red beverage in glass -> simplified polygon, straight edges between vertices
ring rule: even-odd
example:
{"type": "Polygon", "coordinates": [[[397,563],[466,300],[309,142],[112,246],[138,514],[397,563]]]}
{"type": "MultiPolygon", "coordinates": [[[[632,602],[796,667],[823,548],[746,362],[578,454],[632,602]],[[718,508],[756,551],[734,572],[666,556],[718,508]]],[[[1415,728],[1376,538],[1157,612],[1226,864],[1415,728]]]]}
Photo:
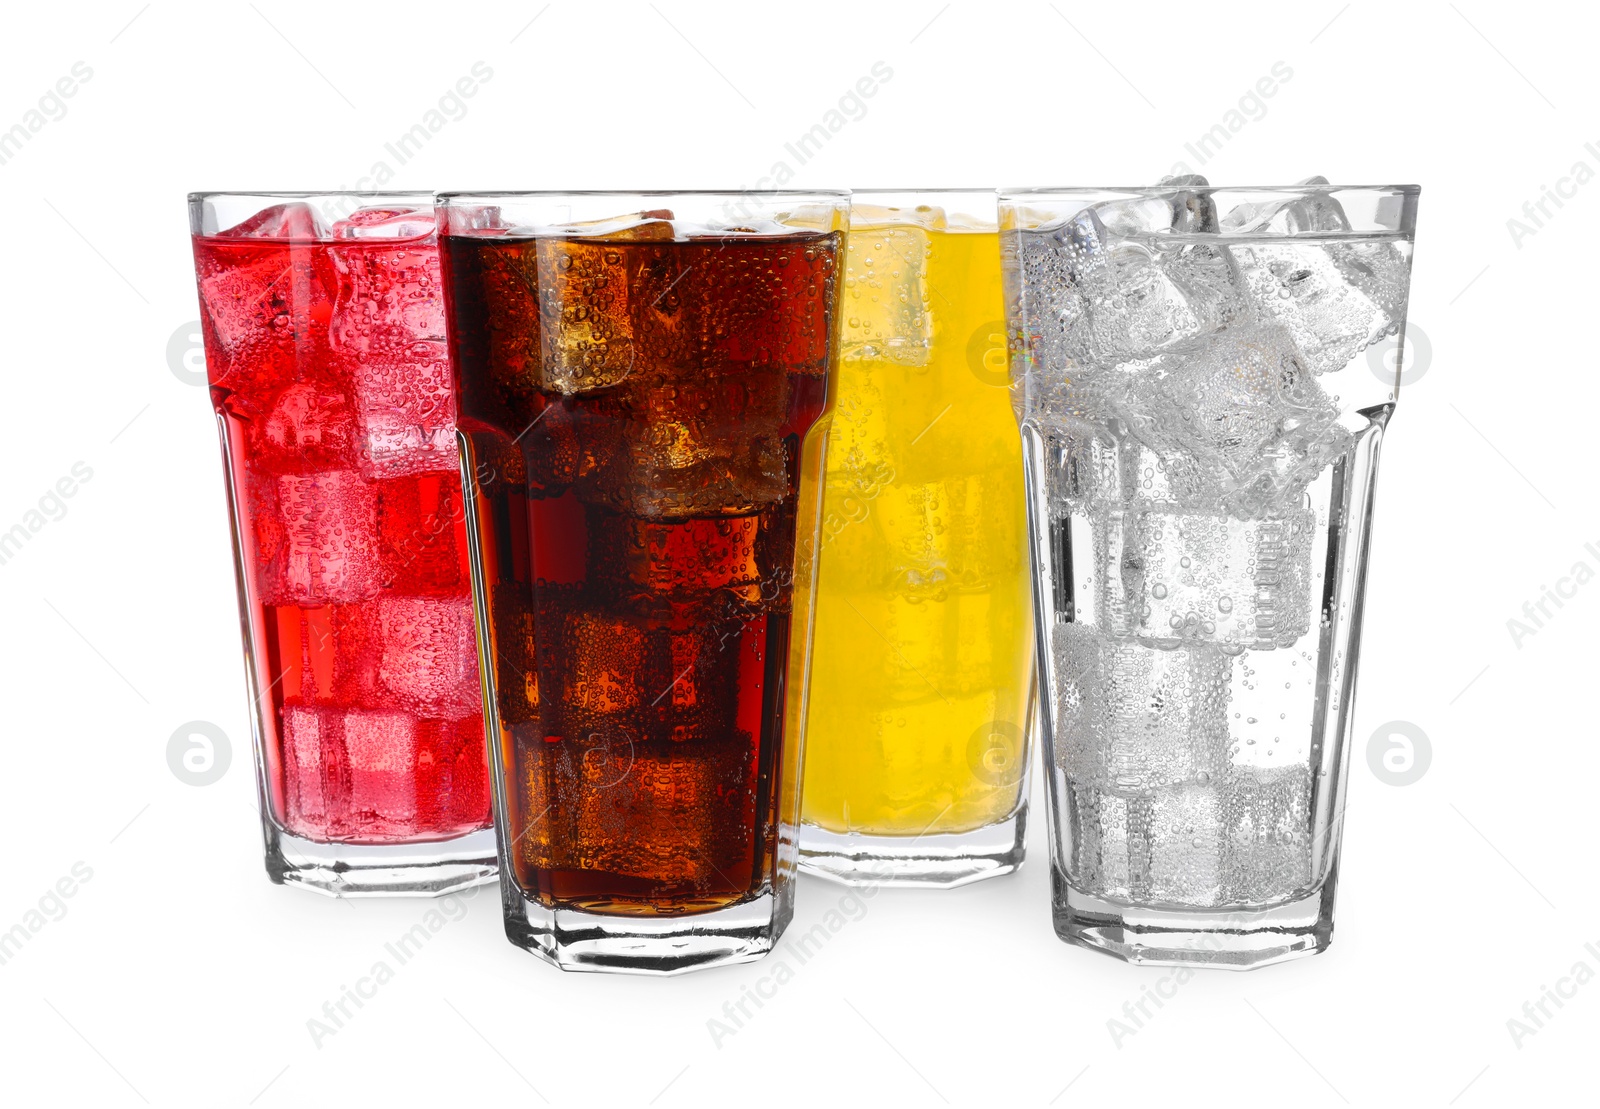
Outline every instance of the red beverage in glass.
{"type": "MultiPolygon", "coordinates": [[[[658,935],[644,918],[716,913],[778,892],[779,841],[792,762],[783,733],[791,624],[804,628],[805,613],[792,611],[802,441],[826,405],[840,233],[793,229],[700,231],[660,211],[547,234],[503,231],[486,209],[483,227],[442,236],[464,431],[472,447],[485,610],[494,654],[504,793],[503,861],[530,906],[526,921],[507,918],[514,940],[553,956],[555,961],[658,970],[758,953],[767,938],[716,947],[714,923],[675,950],[646,953],[658,935]],[[563,910],[637,920],[648,939],[612,950],[562,931],[563,910]]],[[[585,915],[597,933],[622,936],[628,927],[585,915]]],[[[781,892],[776,929],[787,919],[787,892],[781,892]]]]}
{"type": "MultiPolygon", "coordinates": [[[[367,207],[325,227],[311,203],[274,205],[229,229],[196,235],[193,242],[211,394],[224,436],[251,671],[256,693],[262,784],[272,820],[288,837],[320,844],[411,844],[452,839],[490,826],[490,808],[461,486],[432,211],[425,207],[367,207]]],[[[391,893],[407,887],[386,876],[376,886],[391,893]]],[[[299,860],[284,857],[276,866],[293,872],[299,860]]],[[[427,864],[427,852],[410,852],[409,862],[427,864]]],[[[273,829],[269,829],[269,871],[274,871],[273,829]]],[[[355,892],[357,884],[346,875],[340,892],[355,892]]]]}

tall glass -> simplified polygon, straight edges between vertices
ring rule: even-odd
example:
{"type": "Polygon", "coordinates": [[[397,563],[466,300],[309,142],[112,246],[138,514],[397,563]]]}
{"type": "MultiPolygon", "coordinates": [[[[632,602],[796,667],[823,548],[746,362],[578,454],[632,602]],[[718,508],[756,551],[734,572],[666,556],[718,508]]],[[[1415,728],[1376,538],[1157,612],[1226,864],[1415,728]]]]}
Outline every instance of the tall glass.
{"type": "Polygon", "coordinates": [[[450,194],[440,198],[452,355],[460,380],[463,473],[471,486],[471,533],[482,665],[489,685],[506,930],[511,940],[562,968],[669,973],[760,956],[771,947],[791,916],[800,735],[785,727],[788,697],[803,698],[809,566],[796,573],[796,535],[816,532],[816,496],[802,504],[800,474],[820,462],[820,435],[807,435],[823,412],[836,353],[837,274],[847,216],[845,194],[450,194]],[[793,692],[785,687],[791,645],[800,660],[793,692]]]}
{"type": "Polygon", "coordinates": [[[854,192],[845,279],[839,387],[829,433],[805,760],[801,869],[848,882],[948,887],[1012,871],[1022,858],[1033,684],[1033,654],[1020,441],[1010,403],[995,192],[961,191],[854,192]]]}
{"type": "Polygon", "coordinates": [[[1284,188],[1214,189],[1197,177],[1146,189],[1020,190],[1001,197],[1009,319],[1016,344],[1013,388],[1024,439],[1049,778],[1055,927],[1062,938],[1134,961],[1251,967],[1323,950],[1330,940],[1376,472],[1382,438],[1396,403],[1401,365],[1379,372],[1374,344],[1403,343],[1418,188],[1411,186],[1339,188],[1319,178],[1284,188]]]}
{"type": "Polygon", "coordinates": [[[192,194],[189,209],[209,381],[224,450],[268,872],[273,880],[337,895],[442,893],[493,879],[496,866],[450,378],[431,199],[424,195],[192,194]]]}

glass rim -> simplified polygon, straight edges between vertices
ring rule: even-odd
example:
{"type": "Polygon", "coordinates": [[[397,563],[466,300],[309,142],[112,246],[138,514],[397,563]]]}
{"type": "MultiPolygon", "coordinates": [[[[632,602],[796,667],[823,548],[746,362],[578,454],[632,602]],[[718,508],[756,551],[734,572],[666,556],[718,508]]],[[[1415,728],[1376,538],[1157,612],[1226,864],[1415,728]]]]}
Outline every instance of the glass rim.
{"type": "Polygon", "coordinates": [[[853,190],[846,189],[767,190],[739,189],[599,189],[595,190],[461,190],[443,191],[432,194],[437,204],[443,207],[460,200],[510,198],[545,199],[567,197],[740,197],[786,199],[796,198],[849,199],[853,190]]]}
{"type": "Polygon", "coordinates": [[[428,190],[399,190],[395,191],[375,190],[276,191],[272,190],[207,190],[188,192],[186,201],[191,204],[222,198],[234,198],[253,199],[274,198],[307,200],[321,198],[400,199],[426,199],[431,206],[435,193],[428,190]]]}
{"type": "Polygon", "coordinates": [[[997,195],[1000,190],[990,187],[921,187],[899,188],[869,187],[851,190],[852,195],[868,195],[892,193],[899,194],[911,194],[924,193],[928,194],[997,195]]]}
{"type": "Polygon", "coordinates": [[[1059,196],[1073,198],[1120,194],[1130,196],[1165,196],[1184,191],[1212,193],[1277,193],[1293,195],[1337,192],[1381,195],[1420,196],[1421,186],[1417,184],[1359,184],[1347,185],[1330,183],[1326,184],[1252,185],[1188,185],[1178,184],[1122,186],[1049,186],[1005,187],[995,190],[1001,198],[1059,196]]]}

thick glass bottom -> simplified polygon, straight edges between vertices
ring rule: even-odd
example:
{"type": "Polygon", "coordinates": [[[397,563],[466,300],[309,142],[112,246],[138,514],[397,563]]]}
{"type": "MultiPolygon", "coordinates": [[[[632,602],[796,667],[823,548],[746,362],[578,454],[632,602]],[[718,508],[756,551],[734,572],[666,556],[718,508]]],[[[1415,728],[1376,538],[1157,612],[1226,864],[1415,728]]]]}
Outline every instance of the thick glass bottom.
{"type": "Polygon", "coordinates": [[[265,863],[270,879],[277,884],[296,886],[334,897],[399,896],[436,897],[496,880],[498,870],[494,829],[488,827],[449,839],[405,844],[357,844],[321,843],[290,834],[266,821],[265,863]]]}
{"type": "Polygon", "coordinates": [[[562,970],[671,976],[693,970],[756,960],[771,950],[792,916],[791,900],[769,892],[720,910],[673,916],[650,916],[597,913],[565,908],[551,909],[527,898],[514,882],[502,881],[506,933],[510,941],[562,970]]]}
{"type": "Polygon", "coordinates": [[[971,831],[945,834],[928,833],[901,836],[834,833],[810,824],[801,824],[800,871],[852,886],[883,886],[936,888],[952,888],[1016,871],[1023,859],[1026,816],[1025,802],[1010,819],[971,831]]]}
{"type": "Polygon", "coordinates": [[[1224,969],[1245,970],[1315,954],[1330,946],[1333,927],[1334,876],[1330,874],[1322,888],[1298,899],[1269,906],[1226,906],[1213,909],[1139,906],[1096,898],[1071,888],[1058,868],[1053,875],[1053,910],[1055,930],[1062,940],[1107,953],[1132,964],[1219,967],[1224,969]]]}

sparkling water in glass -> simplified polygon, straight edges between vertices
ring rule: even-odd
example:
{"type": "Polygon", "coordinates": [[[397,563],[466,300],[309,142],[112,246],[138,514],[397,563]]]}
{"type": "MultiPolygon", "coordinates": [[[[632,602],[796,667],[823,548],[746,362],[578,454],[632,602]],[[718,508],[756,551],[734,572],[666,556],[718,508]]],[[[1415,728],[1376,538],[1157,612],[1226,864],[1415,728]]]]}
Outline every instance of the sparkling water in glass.
{"type": "Polygon", "coordinates": [[[1219,189],[1194,176],[1148,188],[1003,191],[1002,246],[1013,357],[1013,398],[1023,434],[1050,807],[1055,926],[1062,938],[1136,961],[1250,967],[1322,950],[1329,942],[1376,470],[1382,437],[1396,405],[1403,340],[1418,189],[1412,186],[1344,188],[1316,178],[1285,188],[1219,189]]]}

